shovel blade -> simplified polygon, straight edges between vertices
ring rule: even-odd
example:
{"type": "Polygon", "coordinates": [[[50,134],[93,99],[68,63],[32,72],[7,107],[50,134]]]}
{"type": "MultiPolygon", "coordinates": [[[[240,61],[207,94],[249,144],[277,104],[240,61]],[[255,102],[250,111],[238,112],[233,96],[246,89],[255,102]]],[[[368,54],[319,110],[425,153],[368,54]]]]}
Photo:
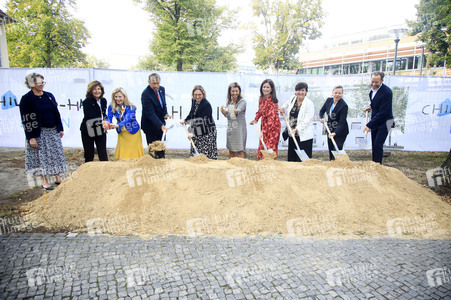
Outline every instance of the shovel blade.
{"type": "Polygon", "coordinates": [[[193,148],[193,155],[195,156],[199,155],[199,153],[197,149],[198,148],[193,148]]]}
{"type": "Polygon", "coordinates": [[[332,153],[334,156],[335,157],[343,156],[347,156],[346,152],[344,150],[340,150],[338,151],[332,151],[332,153]]]}
{"type": "Polygon", "coordinates": [[[303,162],[309,160],[309,158],[305,151],[303,150],[299,150],[295,149],[295,151],[298,156],[301,160],[303,162]]]}

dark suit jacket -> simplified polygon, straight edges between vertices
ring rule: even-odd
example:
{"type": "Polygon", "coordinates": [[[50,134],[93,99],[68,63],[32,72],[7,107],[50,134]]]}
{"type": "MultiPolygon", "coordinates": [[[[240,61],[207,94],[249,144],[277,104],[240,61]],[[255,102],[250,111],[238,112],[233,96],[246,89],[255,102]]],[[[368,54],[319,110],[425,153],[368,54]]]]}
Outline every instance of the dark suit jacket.
{"type": "Polygon", "coordinates": [[[333,103],[333,98],[328,98],[319,112],[320,118],[322,118],[325,112],[328,116],[327,124],[332,133],[335,133],[337,138],[341,137],[344,138],[349,134],[349,130],[347,120],[348,106],[344,100],[340,99],[337,104],[333,109],[332,114],[330,113],[330,109],[333,103]]]}
{"type": "Polygon", "coordinates": [[[371,103],[372,112],[371,113],[371,120],[365,125],[371,129],[380,129],[384,128],[389,129],[389,127],[394,127],[392,108],[392,92],[390,88],[384,84],[382,84],[376,94],[373,100],[371,100],[372,92],[370,90],[369,96],[371,103]]]}
{"type": "Polygon", "coordinates": [[[106,111],[107,106],[107,102],[105,98],[100,99],[101,110],[97,102],[94,98],[87,98],[82,102],[84,117],[80,126],[80,129],[83,133],[88,134],[93,137],[94,136],[99,136],[105,134],[105,131],[102,125],[102,120],[106,120],[107,116],[106,111]]]}
{"type": "Polygon", "coordinates": [[[212,114],[212,109],[211,105],[207,99],[203,99],[200,103],[196,113],[194,113],[195,108],[195,104],[196,100],[192,99],[191,109],[188,115],[185,119],[186,123],[191,123],[190,132],[197,136],[202,136],[216,130],[215,123],[212,114]]]}
{"type": "MultiPolygon", "coordinates": [[[[34,94],[31,90],[22,97],[19,105],[22,122],[26,137],[27,140],[40,137],[41,129],[41,117],[38,109],[36,106],[36,101],[34,101],[34,94]]],[[[60,114],[58,110],[58,106],[54,96],[50,93],[45,91],[44,92],[49,98],[54,108],[55,117],[57,125],[57,132],[64,131],[62,123],[60,114]]]]}
{"type": "Polygon", "coordinates": [[[141,96],[142,108],[141,128],[147,135],[147,132],[153,132],[154,135],[161,133],[161,126],[166,124],[164,117],[167,113],[167,106],[165,96],[165,88],[161,86],[158,91],[163,104],[163,108],[159,101],[155,91],[148,85],[144,91],[143,91],[141,96]]]}

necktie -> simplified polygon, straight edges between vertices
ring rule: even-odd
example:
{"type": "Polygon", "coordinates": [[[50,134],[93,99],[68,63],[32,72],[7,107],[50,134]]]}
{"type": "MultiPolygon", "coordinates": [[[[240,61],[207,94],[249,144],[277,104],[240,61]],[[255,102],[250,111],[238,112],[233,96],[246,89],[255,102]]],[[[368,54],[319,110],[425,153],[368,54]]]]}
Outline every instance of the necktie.
{"type": "Polygon", "coordinates": [[[157,96],[160,103],[161,107],[163,107],[163,105],[159,95],[158,91],[156,91],[157,96]]]}

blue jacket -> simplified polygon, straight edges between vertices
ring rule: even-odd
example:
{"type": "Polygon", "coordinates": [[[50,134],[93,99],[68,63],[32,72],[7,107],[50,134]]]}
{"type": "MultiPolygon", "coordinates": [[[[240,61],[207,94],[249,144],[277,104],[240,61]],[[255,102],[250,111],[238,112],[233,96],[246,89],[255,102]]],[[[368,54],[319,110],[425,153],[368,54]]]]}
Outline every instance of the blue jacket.
{"type": "Polygon", "coordinates": [[[116,110],[113,114],[111,104],[108,108],[108,112],[107,119],[108,122],[112,123],[113,117],[113,116],[116,118],[118,127],[116,130],[118,134],[120,133],[123,127],[124,126],[129,133],[134,134],[140,129],[140,127],[136,119],[136,108],[128,106],[127,105],[124,112],[121,117],[119,110],[116,110]]]}

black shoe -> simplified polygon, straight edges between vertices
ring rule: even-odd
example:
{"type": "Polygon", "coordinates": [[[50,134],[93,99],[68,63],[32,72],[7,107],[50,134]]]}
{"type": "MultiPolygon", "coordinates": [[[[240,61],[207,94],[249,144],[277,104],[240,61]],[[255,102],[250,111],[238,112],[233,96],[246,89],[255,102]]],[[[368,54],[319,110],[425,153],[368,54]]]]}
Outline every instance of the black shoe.
{"type": "Polygon", "coordinates": [[[54,187],[52,186],[47,187],[47,188],[42,185],[41,186],[42,188],[46,190],[54,190],[54,187]]]}

